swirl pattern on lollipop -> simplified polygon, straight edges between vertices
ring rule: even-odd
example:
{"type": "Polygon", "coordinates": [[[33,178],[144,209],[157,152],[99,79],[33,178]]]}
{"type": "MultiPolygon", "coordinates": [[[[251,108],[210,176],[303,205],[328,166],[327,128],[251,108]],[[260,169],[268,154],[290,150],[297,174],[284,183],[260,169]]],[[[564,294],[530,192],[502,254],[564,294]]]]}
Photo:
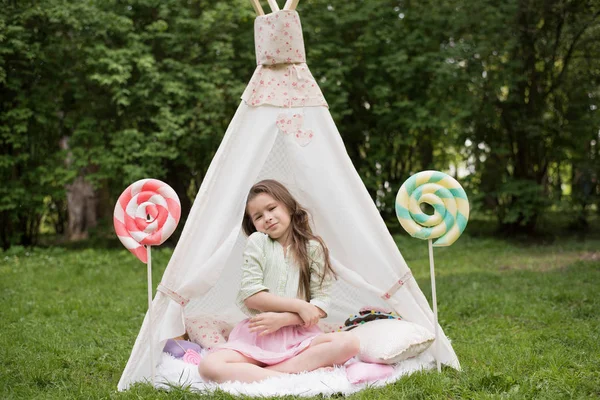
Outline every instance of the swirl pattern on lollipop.
{"type": "Polygon", "coordinates": [[[162,181],[154,179],[142,179],[130,185],[120,196],[115,207],[113,221],[117,236],[124,246],[143,262],[147,264],[147,254],[144,246],[154,246],[162,244],[174,231],[180,219],[181,209],[179,198],[173,189],[162,181]]]}
{"type": "Polygon", "coordinates": [[[435,247],[448,246],[454,243],[462,233],[466,227],[469,215],[469,205],[467,196],[461,185],[453,177],[438,171],[423,171],[412,176],[404,182],[399,191],[396,198],[395,208],[398,219],[405,230],[413,237],[424,239],[439,239],[432,243],[435,247]],[[425,214],[420,207],[423,202],[432,206],[434,211],[433,215],[425,214]]]}
{"type": "Polygon", "coordinates": [[[187,363],[195,365],[199,365],[200,362],[202,358],[200,354],[192,349],[187,349],[183,357],[183,361],[187,363]]]}

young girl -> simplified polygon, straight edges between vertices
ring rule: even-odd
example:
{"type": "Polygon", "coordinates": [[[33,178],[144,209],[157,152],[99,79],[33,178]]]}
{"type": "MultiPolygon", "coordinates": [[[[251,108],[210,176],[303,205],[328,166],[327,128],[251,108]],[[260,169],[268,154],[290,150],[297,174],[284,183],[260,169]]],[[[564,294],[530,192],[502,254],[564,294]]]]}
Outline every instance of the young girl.
{"type": "Polygon", "coordinates": [[[242,228],[249,236],[243,257],[241,286],[237,300],[240,307],[249,318],[239,323],[230,334],[229,341],[204,358],[199,366],[199,372],[203,379],[218,382],[233,381],[252,382],[283,374],[314,370],[318,368],[343,364],[359,352],[359,340],[349,332],[323,333],[317,326],[317,322],[326,316],[330,301],[328,292],[335,277],[329,262],[328,251],[321,238],[312,234],[307,211],[300,206],[284,186],[273,180],[265,180],[253,185],[248,196],[242,228]]]}

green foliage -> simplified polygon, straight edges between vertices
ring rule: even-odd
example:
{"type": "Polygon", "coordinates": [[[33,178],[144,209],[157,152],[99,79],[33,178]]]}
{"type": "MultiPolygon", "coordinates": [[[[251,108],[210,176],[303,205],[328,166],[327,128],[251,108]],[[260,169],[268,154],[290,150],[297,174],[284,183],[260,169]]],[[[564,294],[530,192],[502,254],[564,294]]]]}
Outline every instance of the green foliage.
{"type": "Polygon", "coordinates": [[[464,178],[466,188],[477,201],[474,208],[491,212],[498,217],[504,229],[533,231],[538,216],[553,202],[563,204],[562,182],[557,182],[549,172],[571,164],[587,180],[581,184],[591,189],[585,202],[576,199],[574,208],[588,208],[600,199],[599,139],[600,119],[596,103],[600,70],[597,34],[600,27],[598,6],[591,2],[570,2],[512,1],[499,3],[458,1],[435,2],[379,1],[339,5],[324,1],[314,0],[301,3],[309,63],[319,79],[353,162],[385,217],[393,220],[393,200],[398,187],[411,174],[426,169],[446,170],[464,178]]]}
{"type": "Polygon", "coordinates": [[[60,128],[54,105],[57,99],[56,84],[53,80],[60,71],[51,56],[43,51],[43,41],[49,42],[56,38],[40,37],[42,33],[36,28],[26,26],[26,13],[16,12],[13,2],[4,2],[0,15],[0,85],[2,92],[0,103],[0,178],[0,240],[4,249],[14,242],[33,244],[38,234],[40,222],[46,210],[44,199],[49,197],[57,202],[65,196],[64,185],[69,177],[63,166],[65,155],[59,151],[60,128]]]}
{"type": "MultiPolygon", "coordinates": [[[[600,210],[600,116],[598,109],[600,65],[600,10],[595,2],[512,0],[503,2],[386,0],[342,2],[303,0],[299,4],[309,65],[324,93],[351,159],[386,220],[394,220],[393,200],[399,187],[411,174],[426,169],[446,170],[461,179],[475,204],[474,208],[497,216],[505,229],[532,231],[538,216],[551,204],[567,210],[581,221],[587,221],[593,209],[600,210]]],[[[35,243],[41,221],[52,220],[60,233],[66,218],[65,202],[68,185],[81,175],[103,194],[101,208],[108,211],[123,188],[141,177],[165,179],[181,195],[185,217],[255,66],[252,28],[254,13],[247,0],[224,1],[136,0],[124,3],[115,0],[86,2],[54,0],[20,2],[5,0],[0,8],[0,177],[0,240],[5,248],[14,243],[35,243]]]]}
{"type": "Polygon", "coordinates": [[[95,2],[69,2],[46,0],[37,3],[7,2],[0,12],[3,29],[0,38],[0,82],[4,93],[0,110],[2,155],[0,159],[1,189],[2,241],[5,248],[12,243],[34,243],[37,227],[45,212],[44,199],[50,195],[54,204],[64,203],[66,186],[81,174],[99,189],[107,190],[113,200],[131,182],[146,177],[165,179],[181,193],[185,193],[192,182],[198,187],[237,105],[244,86],[251,75],[254,62],[252,48],[252,11],[244,1],[230,2],[133,1],[125,5],[117,1],[95,2]],[[14,235],[26,235],[25,240],[14,235]]]}
{"type": "Polygon", "coordinates": [[[461,45],[456,47],[455,60],[464,63],[466,73],[470,75],[469,91],[474,99],[474,106],[458,140],[474,144],[465,148],[481,184],[471,189],[489,200],[486,205],[495,214],[506,229],[532,231],[537,218],[547,207],[550,200],[561,201],[562,180],[558,174],[565,165],[579,170],[582,163],[588,166],[588,181],[594,193],[600,194],[598,160],[598,134],[600,119],[596,106],[600,72],[598,39],[600,10],[596,2],[577,2],[528,0],[497,3],[469,4],[469,21],[459,21],[457,36],[461,45]]]}
{"type": "Polygon", "coordinates": [[[498,193],[491,193],[499,202],[498,210],[506,211],[506,215],[499,216],[501,222],[510,224],[519,223],[526,225],[535,223],[540,211],[550,205],[548,199],[544,197],[542,188],[533,181],[525,180],[512,180],[500,186],[498,193]]]}
{"type": "MultiPolygon", "coordinates": [[[[600,283],[599,239],[593,238],[583,241],[566,238],[546,244],[515,243],[463,235],[452,247],[436,249],[437,293],[440,323],[451,340],[463,370],[459,372],[445,368],[440,375],[434,371],[417,373],[381,388],[370,388],[348,397],[354,399],[540,398],[545,399],[596,398],[600,392],[600,366],[595,355],[600,352],[597,287],[600,283]]],[[[145,267],[125,250],[82,249],[77,250],[55,247],[46,249],[15,247],[0,254],[0,308],[3,314],[0,329],[0,397],[4,399],[54,398],[67,399],[95,398],[236,399],[222,392],[203,396],[182,388],[168,392],[155,390],[140,383],[127,392],[117,393],[116,386],[127,361],[147,308],[145,267]]],[[[407,236],[398,236],[397,242],[425,295],[430,298],[427,246],[407,236]]],[[[153,252],[154,282],[158,282],[173,250],[163,248],[153,252]]]]}
{"type": "Polygon", "coordinates": [[[448,39],[447,34],[452,28],[452,22],[447,16],[452,4],[435,2],[409,2],[399,1],[353,2],[342,4],[314,0],[300,3],[300,12],[303,18],[308,61],[324,92],[345,144],[354,164],[385,217],[392,216],[395,194],[404,180],[413,173],[426,169],[445,169],[454,156],[453,151],[456,123],[469,112],[463,108],[465,94],[457,91],[467,78],[458,74],[456,65],[447,62],[448,54],[441,46],[448,39]]]}

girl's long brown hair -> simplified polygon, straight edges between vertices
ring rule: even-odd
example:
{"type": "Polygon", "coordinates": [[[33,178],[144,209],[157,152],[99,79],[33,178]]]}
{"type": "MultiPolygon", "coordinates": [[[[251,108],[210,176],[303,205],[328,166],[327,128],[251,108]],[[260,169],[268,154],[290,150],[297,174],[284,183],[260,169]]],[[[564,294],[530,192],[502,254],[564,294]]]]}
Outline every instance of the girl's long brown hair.
{"type": "MultiPolygon", "coordinates": [[[[251,187],[247,200],[246,205],[259,194],[264,193],[269,195],[284,205],[291,215],[290,229],[291,241],[291,250],[293,256],[300,267],[300,274],[298,295],[310,302],[310,262],[312,261],[308,253],[308,245],[310,240],[314,240],[318,242],[322,249],[324,257],[324,273],[320,277],[322,285],[324,279],[327,274],[331,274],[335,278],[336,276],[330,264],[328,248],[320,237],[313,234],[309,224],[309,215],[306,209],[303,208],[283,185],[277,181],[268,179],[259,182],[251,187]]],[[[242,224],[244,231],[248,236],[257,231],[250,217],[246,208],[242,224]]]]}

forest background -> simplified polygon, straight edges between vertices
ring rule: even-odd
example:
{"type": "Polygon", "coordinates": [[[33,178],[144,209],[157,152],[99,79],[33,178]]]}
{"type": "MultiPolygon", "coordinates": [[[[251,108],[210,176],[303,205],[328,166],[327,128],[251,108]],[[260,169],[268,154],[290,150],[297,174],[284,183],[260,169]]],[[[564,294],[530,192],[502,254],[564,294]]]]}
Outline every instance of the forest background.
{"type": "MultiPolygon", "coordinates": [[[[396,226],[393,204],[397,189],[413,173],[427,169],[444,170],[459,179],[469,195],[475,218],[491,222],[497,231],[506,235],[541,233],[543,218],[563,217],[558,229],[573,228],[583,233],[600,216],[600,2],[559,0],[439,0],[435,1],[387,0],[339,1],[303,0],[299,5],[309,65],[326,98],[349,155],[386,221],[396,226]]],[[[133,0],[39,1],[0,0],[0,240],[3,247],[36,245],[47,238],[56,241],[81,239],[111,232],[112,210],[119,194],[131,183],[146,176],[164,180],[179,193],[186,216],[255,66],[253,31],[254,11],[247,0],[133,0]]]]}

